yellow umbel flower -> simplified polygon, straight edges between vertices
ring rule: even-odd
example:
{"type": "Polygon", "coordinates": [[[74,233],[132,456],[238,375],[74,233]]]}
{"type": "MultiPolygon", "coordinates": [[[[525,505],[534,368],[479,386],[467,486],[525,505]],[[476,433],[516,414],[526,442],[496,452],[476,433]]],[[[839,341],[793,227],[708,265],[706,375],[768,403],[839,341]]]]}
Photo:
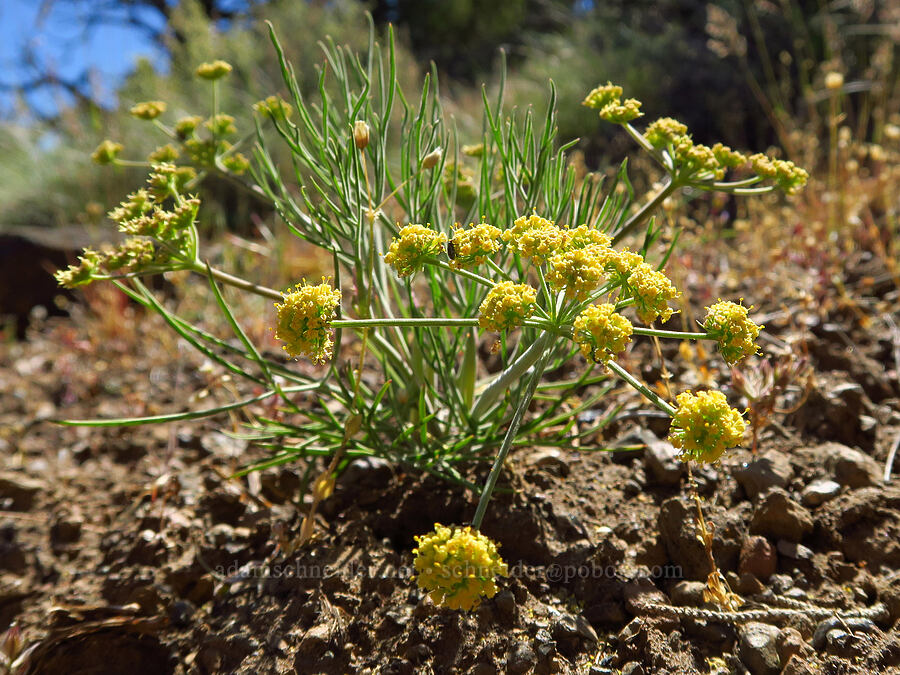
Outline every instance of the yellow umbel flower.
{"type": "Polygon", "coordinates": [[[221,60],[212,61],[200,64],[195,71],[197,76],[203,79],[210,80],[217,80],[231,73],[233,68],[228,62],[221,60]]]}
{"type": "Polygon", "coordinates": [[[494,285],[480,306],[479,325],[485,330],[500,332],[521,326],[523,322],[533,314],[537,295],[537,290],[527,284],[515,284],[510,281],[501,281],[494,285]]]}
{"type": "Polygon", "coordinates": [[[712,148],[715,157],[719,164],[726,168],[733,169],[747,163],[747,157],[743,154],[730,148],[720,143],[716,143],[712,148]]]}
{"type": "Polygon", "coordinates": [[[123,149],[123,145],[119,143],[106,139],[100,143],[91,155],[92,160],[96,163],[102,165],[110,164],[116,160],[119,154],[123,149]]]}
{"type": "Polygon", "coordinates": [[[669,320],[674,311],[668,306],[668,301],[677,298],[680,294],[665,274],[654,269],[644,262],[636,266],[627,278],[627,295],[634,299],[634,304],[638,318],[646,324],[651,324],[658,316],[664,322],[669,320]]]}
{"type": "Polygon", "coordinates": [[[167,105],[164,101],[149,101],[139,103],[131,107],[130,114],[137,118],[145,120],[151,120],[155,119],[165,112],[167,105]]]}
{"type": "Polygon", "coordinates": [[[607,303],[599,305],[592,305],[587,308],[574,320],[574,340],[580,347],[582,353],[587,359],[599,363],[607,363],[612,357],[625,349],[631,338],[633,327],[630,321],[622,315],[616,312],[614,305],[607,303]]]}
{"type": "Polygon", "coordinates": [[[609,103],[602,108],[599,113],[600,118],[610,123],[623,124],[631,121],[644,114],[640,111],[641,102],[635,99],[628,99],[623,102],[616,101],[609,103]]]}
{"type": "Polygon", "coordinates": [[[733,365],[747,356],[757,353],[759,349],[755,341],[762,327],[756,324],[747,316],[750,308],[728,301],[720,301],[707,308],[707,315],[702,325],[710,337],[718,342],[719,350],[723,358],[729,365],[733,365]]]}
{"type": "Polygon", "coordinates": [[[508,575],[508,566],[500,557],[497,544],[471,527],[446,527],[436,523],[431,533],[415,537],[417,546],[413,551],[418,586],[427,591],[435,604],[451,609],[471,610],[477,608],[483,597],[492,598],[498,590],[495,581],[496,577],[508,575]]]}
{"type": "Polygon", "coordinates": [[[293,107],[279,96],[272,95],[253,104],[254,110],[259,114],[277,120],[289,119],[293,113],[293,107]]]}
{"type": "Polygon", "coordinates": [[[447,239],[445,234],[437,232],[429,227],[418,224],[410,224],[400,230],[398,236],[393,238],[389,250],[384,256],[385,262],[393,266],[401,278],[411,275],[423,267],[427,259],[438,256],[443,252],[447,239]]]}
{"type": "Polygon", "coordinates": [[[675,397],[678,407],[671,423],[669,438],[674,447],[682,449],[682,459],[691,458],[701,462],[714,462],[719,459],[725,450],[739,445],[742,441],[746,426],[740,412],[729,406],[726,398],[721,391],[703,391],[695,395],[688,390],[675,397]]]}
{"type": "Polygon", "coordinates": [[[566,232],[550,221],[533,213],[530,217],[522,216],[515,220],[512,228],[505,230],[502,235],[503,240],[520,253],[522,257],[530,258],[535,265],[542,265],[551,255],[564,249],[566,245],[566,232]]]}
{"type": "Polygon", "coordinates": [[[295,286],[294,290],[283,294],[283,304],[274,304],[277,312],[276,338],[284,342],[283,348],[292,359],[306,354],[313,362],[324,362],[332,357],[333,340],[331,336],[330,325],[335,316],[335,311],[341,302],[341,291],[332,288],[324,277],[322,283],[315,286],[306,285],[305,280],[295,286]]]}
{"type": "Polygon", "coordinates": [[[549,284],[557,291],[564,290],[567,298],[576,298],[580,301],[586,300],[594,290],[600,286],[605,276],[604,266],[611,252],[608,246],[595,245],[559,252],[549,259],[549,270],[546,278],[549,284]]]}
{"type": "Polygon", "coordinates": [[[650,124],[643,135],[653,148],[660,149],[664,148],[674,143],[676,139],[686,135],[688,129],[686,125],[670,117],[664,117],[656,120],[650,124]]]}
{"type": "Polygon", "coordinates": [[[454,230],[453,236],[448,245],[448,254],[451,259],[450,265],[457,269],[482,264],[487,258],[499,250],[499,239],[501,235],[501,230],[483,221],[478,226],[471,223],[468,228],[458,228],[454,230]]]}
{"type": "Polygon", "coordinates": [[[626,248],[621,251],[612,250],[605,264],[606,270],[615,281],[620,282],[625,282],[631,273],[644,262],[643,256],[633,252],[626,248]]]}
{"type": "Polygon", "coordinates": [[[606,234],[594,228],[584,225],[579,226],[566,231],[566,241],[565,246],[567,250],[583,248],[593,245],[604,247],[609,247],[611,243],[611,238],[606,234]]]}
{"type": "Polygon", "coordinates": [[[600,85],[592,90],[583,100],[582,105],[599,110],[611,103],[618,103],[623,91],[622,86],[613,85],[610,81],[605,85],[600,85]]]}

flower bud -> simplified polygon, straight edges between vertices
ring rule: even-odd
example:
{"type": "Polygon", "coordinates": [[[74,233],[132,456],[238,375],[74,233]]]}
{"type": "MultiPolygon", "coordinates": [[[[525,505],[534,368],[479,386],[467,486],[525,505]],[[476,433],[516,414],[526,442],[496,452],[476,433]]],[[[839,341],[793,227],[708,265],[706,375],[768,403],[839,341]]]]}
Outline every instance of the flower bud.
{"type": "Polygon", "coordinates": [[[232,71],[232,66],[228,63],[222,60],[215,60],[217,61],[202,63],[196,70],[196,75],[201,78],[213,81],[226,76],[232,71]]]}
{"type": "Polygon", "coordinates": [[[835,91],[841,89],[844,83],[844,78],[842,74],[837,72],[830,72],[825,75],[824,82],[826,88],[831,91],[835,91]]]}
{"type": "Polygon", "coordinates": [[[433,151],[424,157],[422,161],[422,168],[426,170],[430,169],[437,165],[440,161],[442,157],[442,149],[438,148],[433,151]]]}
{"type": "Polygon", "coordinates": [[[369,127],[365,121],[361,120],[357,120],[354,125],[353,134],[354,142],[357,148],[361,151],[366,149],[369,143],[369,127]]]}

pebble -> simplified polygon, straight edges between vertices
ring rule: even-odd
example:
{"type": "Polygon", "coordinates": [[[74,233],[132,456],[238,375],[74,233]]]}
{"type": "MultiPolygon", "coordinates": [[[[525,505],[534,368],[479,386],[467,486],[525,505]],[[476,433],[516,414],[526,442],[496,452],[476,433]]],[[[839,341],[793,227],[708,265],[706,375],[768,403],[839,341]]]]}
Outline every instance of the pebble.
{"type": "Polygon", "coordinates": [[[500,615],[509,621],[514,621],[516,617],[516,602],[514,594],[508,588],[498,592],[494,598],[494,603],[500,615]]]}
{"type": "Polygon", "coordinates": [[[44,484],[41,482],[15,472],[0,472],[0,508],[22,511],[27,511],[31,509],[37,496],[44,488],[44,484]]]}
{"type": "Polygon", "coordinates": [[[803,639],[801,633],[796,629],[791,627],[787,627],[780,630],[777,641],[778,652],[781,662],[786,665],[794,655],[805,655],[811,650],[803,639]]]}
{"type": "Polygon", "coordinates": [[[700,607],[703,603],[703,593],[706,587],[705,582],[695,581],[689,581],[685,580],[677,583],[671,588],[669,594],[672,604],[678,606],[689,606],[700,607]]]}
{"type": "Polygon", "coordinates": [[[797,560],[811,561],[814,553],[811,549],[801,544],[782,539],[778,541],[776,546],[778,553],[789,558],[797,560]]]}
{"type": "Polygon", "coordinates": [[[671,562],[681,567],[684,578],[696,580],[705,579],[709,573],[709,563],[705,548],[699,539],[695,519],[696,510],[692,502],[676,497],[672,497],[661,504],[658,520],[658,529],[661,534],[661,538],[671,562]]]}
{"type": "Polygon", "coordinates": [[[623,665],[621,671],[622,675],[644,675],[645,671],[643,667],[639,662],[635,661],[631,661],[623,665]]]}
{"type": "Polygon", "coordinates": [[[686,471],[686,465],[679,459],[680,451],[676,449],[667,441],[654,438],[645,440],[646,446],[644,457],[644,461],[647,478],[653,484],[668,486],[678,485],[686,471]]]}
{"type": "Polygon", "coordinates": [[[779,672],[781,663],[777,647],[779,632],[778,628],[768,624],[757,622],[749,622],[740,628],[739,654],[741,661],[748,669],[752,675],[769,675],[779,672]]]}
{"type": "Polygon", "coordinates": [[[507,662],[507,672],[513,675],[522,675],[530,670],[536,662],[536,656],[534,651],[528,642],[521,641],[516,644],[511,653],[507,662]]]}
{"type": "Polygon", "coordinates": [[[835,497],[840,493],[841,485],[833,480],[820,479],[812,482],[801,492],[801,500],[804,506],[811,507],[818,506],[826,502],[835,497]]]}
{"type": "Polygon", "coordinates": [[[812,642],[812,647],[820,652],[829,642],[828,636],[834,631],[839,630],[842,632],[849,631],[852,633],[856,633],[876,635],[882,633],[872,620],[864,618],[842,618],[834,616],[821,621],[817,626],[813,635],[812,642]]]}
{"type": "Polygon", "coordinates": [[[832,471],[838,483],[851,488],[858,488],[872,486],[880,482],[880,476],[881,468],[878,462],[871,457],[860,451],[842,444],[834,442],[829,442],[818,446],[817,452],[825,458],[825,465],[828,470],[832,471]]]}
{"type": "Polygon", "coordinates": [[[798,542],[806,535],[812,532],[814,525],[812,517],[809,511],[791,499],[785,491],[779,488],[773,488],[763,497],[754,514],[750,526],[750,533],[785,539],[794,542],[798,542]]]}
{"type": "Polygon", "coordinates": [[[531,467],[537,467],[545,469],[549,474],[561,477],[565,477],[569,475],[570,469],[561,452],[555,448],[544,448],[535,451],[525,458],[525,464],[531,467]]]}
{"type": "Polygon", "coordinates": [[[768,579],[777,569],[777,557],[772,546],[764,536],[749,536],[744,540],[741,549],[739,561],[739,574],[749,573],[762,580],[768,579]]]}
{"type": "Polygon", "coordinates": [[[339,479],[340,484],[357,487],[373,487],[384,486],[390,481],[393,472],[390,464],[387,460],[377,457],[364,457],[354,459],[347,467],[339,479]]]}
{"type": "Polygon", "coordinates": [[[763,455],[741,464],[732,471],[734,477],[750,498],[755,500],[757,496],[775,487],[782,488],[786,486],[793,475],[794,471],[788,458],[785,454],[775,451],[771,451],[763,455]]]}

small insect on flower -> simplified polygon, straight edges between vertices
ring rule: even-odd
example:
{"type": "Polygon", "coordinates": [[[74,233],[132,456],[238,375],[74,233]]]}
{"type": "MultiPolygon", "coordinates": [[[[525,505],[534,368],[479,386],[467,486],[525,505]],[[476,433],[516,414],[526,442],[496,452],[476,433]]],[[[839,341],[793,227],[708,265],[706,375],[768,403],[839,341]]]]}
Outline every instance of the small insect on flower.
{"type": "Polygon", "coordinates": [[[455,260],[456,254],[455,247],[452,240],[449,240],[447,246],[447,252],[449,260],[455,260]]]}

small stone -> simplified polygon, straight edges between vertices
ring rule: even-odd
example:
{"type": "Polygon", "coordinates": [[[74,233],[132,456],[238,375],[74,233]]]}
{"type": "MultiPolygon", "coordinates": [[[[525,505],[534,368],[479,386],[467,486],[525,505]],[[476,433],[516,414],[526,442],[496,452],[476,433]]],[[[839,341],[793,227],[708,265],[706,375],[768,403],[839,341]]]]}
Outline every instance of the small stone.
{"type": "Polygon", "coordinates": [[[658,528],[667,553],[671,562],[680,566],[685,579],[694,580],[706,579],[709,573],[709,562],[705,548],[699,539],[695,517],[696,511],[694,504],[687,500],[673,496],[662,503],[658,518],[658,528]]]}
{"type": "Polygon", "coordinates": [[[672,586],[669,594],[673,605],[679,606],[698,607],[703,604],[703,593],[706,588],[706,583],[698,581],[681,581],[672,586]]]}
{"type": "Polygon", "coordinates": [[[654,484],[666,486],[678,485],[686,471],[686,464],[679,459],[680,452],[668,441],[656,439],[652,434],[648,434],[644,456],[645,469],[648,481],[654,484]]]}
{"type": "Polygon", "coordinates": [[[790,575],[784,574],[773,574],[769,579],[769,585],[774,593],[779,594],[783,594],[793,588],[794,584],[794,580],[790,575]]]}
{"type": "Polygon", "coordinates": [[[27,511],[31,509],[37,496],[44,488],[44,483],[15,472],[9,471],[0,473],[0,508],[21,511],[27,511]]]}
{"type": "Polygon", "coordinates": [[[644,675],[645,671],[643,667],[639,662],[635,661],[631,661],[623,665],[621,671],[622,675],[644,675]]]}
{"type": "Polygon", "coordinates": [[[623,486],[623,491],[625,495],[631,497],[635,496],[639,494],[644,490],[640,483],[630,478],[623,486]]]}
{"type": "Polygon", "coordinates": [[[779,629],[772,625],[756,622],[750,622],[740,627],[739,653],[741,661],[749,670],[752,675],[769,675],[780,672],[780,662],[777,644],[779,629]]]}
{"type": "Polygon", "coordinates": [[[505,589],[496,594],[494,601],[496,608],[501,616],[510,621],[514,620],[516,616],[516,602],[514,594],[509,589],[505,589]]]}
{"type": "Polygon", "coordinates": [[[76,542],[80,539],[83,521],[80,517],[72,516],[60,518],[51,524],[50,529],[50,539],[53,544],[70,544],[76,542]]]}
{"type": "Polygon", "coordinates": [[[829,442],[818,447],[817,451],[825,457],[825,467],[833,472],[837,482],[851,488],[858,488],[871,486],[880,482],[880,472],[881,468],[878,462],[871,457],[860,451],[839,443],[829,442]]]}
{"type": "Polygon", "coordinates": [[[812,482],[801,492],[801,500],[804,506],[811,507],[819,506],[840,494],[841,484],[831,480],[820,479],[812,482]]]}
{"type": "Polygon", "coordinates": [[[734,586],[735,591],[745,596],[752,596],[760,594],[764,592],[765,588],[764,584],[754,575],[746,572],[740,575],[734,586]]]}
{"type": "Polygon", "coordinates": [[[311,627],[304,635],[300,641],[297,648],[298,654],[308,659],[317,659],[325,652],[332,637],[331,630],[326,622],[311,627]]]}
{"type": "Polygon", "coordinates": [[[557,448],[542,448],[530,454],[525,460],[525,464],[531,467],[537,467],[545,469],[550,474],[562,477],[568,476],[570,470],[568,464],[564,459],[562,454],[557,448]]]}
{"type": "Polygon", "coordinates": [[[838,643],[845,639],[841,636],[831,634],[835,631],[857,633],[864,635],[879,635],[882,631],[869,619],[856,617],[850,618],[843,618],[834,616],[821,621],[817,626],[813,635],[812,645],[815,650],[820,651],[831,643],[838,643]]]}
{"type": "Polygon", "coordinates": [[[413,663],[423,663],[432,657],[432,650],[427,644],[419,643],[410,646],[406,650],[404,656],[407,660],[413,663]]]}
{"type": "Polygon", "coordinates": [[[744,541],[741,549],[738,569],[740,574],[749,573],[762,580],[768,579],[777,569],[777,557],[773,548],[766,538],[761,536],[749,536],[744,541]]]}
{"type": "Polygon", "coordinates": [[[521,641],[516,644],[511,653],[507,662],[507,671],[513,675],[521,675],[527,672],[533,667],[537,660],[535,653],[531,646],[528,642],[521,641]]]}
{"type": "Polygon", "coordinates": [[[792,559],[797,560],[811,561],[814,553],[811,549],[801,544],[781,539],[776,544],[778,553],[792,559]]]}
{"type": "Polygon", "coordinates": [[[783,669],[780,675],[816,675],[821,672],[818,668],[814,668],[809,659],[804,656],[796,655],[792,655],[783,669]]]}
{"type": "Polygon", "coordinates": [[[791,499],[785,491],[779,488],[773,488],[763,497],[754,514],[750,526],[751,533],[798,542],[806,535],[812,532],[814,525],[811,514],[803,507],[791,499]]]}
{"type": "Polygon", "coordinates": [[[782,488],[787,485],[794,472],[788,457],[782,453],[775,451],[771,451],[763,455],[742,464],[733,470],[733,476],[751,499],[755,499],[759,495],[774,487],[782,488]]]}
{"type": "Polygon", "coordinates": [[[807,655],[810,651],[810,647],[803,639],[799,631],[791,627],[787,627],[780,630],[777,640],[778,653],[782,664],[786,665],[794,655],[807,655]]]}
{"type": "Polygon", "coordinates": [[[378,487],[386,485],[390,480],[393,474],[391,465],[387,460],[377,457],[371,456],[354,459],[340,476],[339,481],[342,485],[358,488],[363,487],[378,487]]]}
{"type": "Polygon", "coordinates": [[[468,675],[497,675],[497,668],[492,664],[483,662],[479,662],[472,667],[468,675]]]}

